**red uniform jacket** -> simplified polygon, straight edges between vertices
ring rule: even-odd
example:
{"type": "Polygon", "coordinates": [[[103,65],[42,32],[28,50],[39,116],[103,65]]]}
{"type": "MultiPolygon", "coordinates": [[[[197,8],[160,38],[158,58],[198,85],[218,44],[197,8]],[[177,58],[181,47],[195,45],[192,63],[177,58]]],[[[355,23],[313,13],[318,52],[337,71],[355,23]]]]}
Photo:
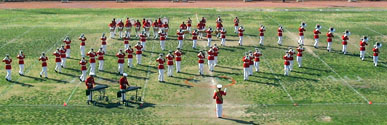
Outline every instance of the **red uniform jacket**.
{"type": "Polygon", "coordinates": [[[289,58],[289,56],[288,58],[285,54],[285,56],[283,56],[284,61],[284,65],[290,65],[289,58]]]}
{"type": "Polygon", "coordinates": [[[143,28],[147,28],[145,27],[149,28],[151,24],[150,24],[147,20],[144,25],[143,23],[143,28]]]}
{"type": "Polygon", "coordinates": [[[80,46],[85,46],[85,41],[88,39],[85,37],[81,38],[78,39],[81,40],[80,46]]]}
{"type": "Polygon", "coordinates": [[[136,22],[135,25],[136,28],[140,28],[141,27],[141,23],[140,22],[136,22]]]}
{"type": "Polygon", "coordinates": [[[158,21],[154,22],[153,21],[152,25],[154,28],[158,28],[159,26],[160,25],[156,22],[158,21]]]}
{"type": "Polygon", "coordinates": [[[140,41],[142,42],[146,42],[146,35],[140,35],[140,41]]]}
{"type": "Polygon", "coordinates": [[[124,24],[121,20],[117,25],[117,27],[124,27],[124,24]]]}
{"type": "Polygon", "coordinates": [[[319,38],[319,34],[320,34],[322,33],[318,30],[316,28],[313,32],[314,34],[314,39],[318,39],[319,38]]]}
{"type": "Polygon", "coordinates": [[[125,23],[125,27],[132,27],[132,25],[130,21],[130,20],[127,19],[125,23]]]}
{"type": "Polygon", "coordinates": [[[264,36],[264,31],[266,31],[262,28],[259,29],[260,35],[260,36],[264,36]]]}
{"type": "Polygon", "coordinates": [[[128,48],[126,51],[127,54],[128,52],[128,56],[126,56],[130,59],[133,58],[133,54],[134,50],[132,48],[128,48]]]}
{"type": "Polygon", "coordinates": [[[187,27],[191,27],[192,21],[193,20],[187,20],[187,27]]]}
{"type": "Polygon", "coordinates": [[[163,25],[162,23],[162,27],[165,28],[169,28],[169,25],[164,23],[163,25]]]}
{"type": "Polygon", "coordinates": [[[46,62],[48,59],[48,57],[41,57],[40,56],[39,61],[42,61],[42,67],[46,67],[47,66],[47,62],[46,62]]]}
{"type": "Polygon", "coordinates": [[[129,84],[126,77],[121,77],[119,81],[120,87],[120,89],[126,89],[128,85],[129,88],[129,84]]]}
{"type": "Polygon", "coordinates": [[[197,37],[198,33],[193,32],[192,35],[192,40],[197,40],[197,37]]]}
{"type": "Polygon", "coordinates": [[[326,34],[327,38],[327,42],[332,42],[332,37],[334,37],[333,33],[329,32],[326,34]]]}
{"type": "Polygon", "coordinates": [[[213,99],[216,99],[216,103],[219,104],[223,104],[223,97],[221,96],[226,96],[226,92],[225,92],[221,90],[220,91],[214,92],[213,99]]]}
{"type": "Polygon", "coordinates": [[[373,48],[373,56],[378,56],[379,50],[378,48],[373,48]]]}
{"type": "Polygon", "coordinates": [[[242,60],[243,62],[243,67],[245,68],[249,68],[250,66],[250,58],[246,58],[246,56],[244,56],[242,60]]]}
{"type": "Polygon", "coordinates": [[[186,30],[187,28],[186,24],[181,24],[180,27],[180,29],[186,30]]]}
{"type": "Polygon", "coordinates": [[[68,49],[72,48],[70,47],[71,41],[72,40],[66,41],[65,39],[63,42],[66,44],[65,48],[68,49]]]}
{"type": "Polygon", "coordinates": [[[184,33],[180,32],[177,33],[178,39],[179,40],[183,40],[183,37],[184,33]]]}
{"type": "Polygon", "coordinates": [[[221,38],[226,38],[226,33],[228,32],[221,31],[221,38]]]}
{"type": "Polygon", "coordinates": [[[5,69],[7,70],[11,70],[11,67],[12,59],[7,59],[9,60],[2,60],[2,62],[5,62],[5,69]]]}
{"type": "Polygon", "coordinates": [[[160,37],[160,40],[166,40],[166,34],[164,33],[159,33],[160,37]]]}
{"type": "Polygon", "coordinates": [[[238,25],[239,23],[239,19],[234,19],[234,26],[240,26],[238,25]]]}
{"type": "Polygon", "coordinates": [[[288,59],[289,61],[293,61],[293,55],[296,54],[292,51],[293,52],[289,52],[290,56],[288,59]]]}
{"type": "Polygon", "coordinates": [[[204,29],[204,25],[202,23],[199,23],[198,22],[197,27],[199,30],[204,29]]]}
{"type": "Polygon", "coordinates": [[[282,36],[282,32],[283,32],[280,28],[276,31],[278,31],[278,36],[282,36]]]}
{"type": "Polygon", "coordinates": [[[87,57],[88,55],[90,59],[89,60],[90,63],[95,63],[96,62],[95,57],[98,55],[94,52],[89,52],[88,54],[87,52],[87,57]]]}
{"type": "Polygon", "coordinates": [[[342,40],[342,45],[347,45],[347,41],[349,40],[349,37],[344,35],[342,37],[343,42],[342,40]]]}
{"type": "Polygon", "coordinates": [[[218,21],[216,26],[219,31],[223,26],[222,23],[219,22],[218,21]]]}
{"type": "Polygon", "coordinates": [[[54,52],[53,54],[55,57],[55,62],[61,62],[61,56],[60,58],[61,54],[60,53],[54,52]]]}
{"type": "Polygon", "coordinates": [[[136,54],[142,54],[142,50],[140,50],[144,47],[141,45],[136,45],[135,48],[137,49],[136,54]]]}
{"type": "Polygon", "coordinates": [[[82,61],[82,59],[79,63],[81,66],[81,71],[86,71],[87,70],[86,63],[87,65],[87,61],[82,61]]]}
{"type": "Polygon", "coordinates": [[[207,30],[206,32],[207,34],[207,38],[212,38],[212,34],[210,34],[214,31],[207,30]]]}
{"type": "Polygon", "coordinates": [[[124,40],[124,44],[129,44],[129,40],[130,38],[125,37],[123,38],[124,40]]]}
{"type": "Polygon", "coordinates": [[[107,44],[106,39],[108,38],[104,37],[101,37],[100,41],[101,40],[102,41],[102,45],[106,45],[107,44]]]}
{"type": "Polygon", "coordinates": [[[238,29],[238,33],[239,31],[238,36],[243,36],[243,34],[244,30],[240,29],[238,29]]]}
{"type": "Polygon", "coordinates": [[[92,89],[93,87],[94,84],[95,86],[95,82],[93,77],[89,77],[85,80],[85,84],[87,88],[88,89],[92,89]]]}
{"type": "Polygon", "coordinates": [[[24,64],[24,60],[25,56],[24,54],[20,55],[20,53],[17,57],[19,60],[19,64],[24,64]]]}
{"type": "Polygon", "coordinates": [[[62,58],[66,58],[66,49],[61,49],[59,50],[61,57],[62,58]]]}
{"type": "Polygon", "coordinates": [[[254,52],[253,54],[255,63],[256,62],[259,62],[260,60],[260,58],[258,57],[262,56],[262,54],[258,52],[254,52]]]}
{"type": "Polygon", "coordinates": [[[164,69],[164,67],[165,59],[161,58],[157,58],[156,62],[157,60],[158,64],[159,62],[158,69],[164,69]]]}
{"type": "Polygon", "coordinates": [[[166,58],[168,61],[167,60],[167,65],[173,65],[173,61],[174,57],[173,55],[167,55],[166,58]]]}
{"type": "Polygon", "coordinates": [[[297,56],[302,57],[302,53],[304,50],[305,49],[297,48],[298,53],[297,56]]]}
{"type": "Polygon", "coordinates": [[[302,27],[300,27],[299,30],[299,36],[304,36],[304,33],[302,32],[307,31],[302,27]]]}
{"type": "Polygon", "coordinates": [[[206,53],[208,53],[208,60],[214,60],[214,51],[210,51],[210,50],[206,53]]]}
{"type": "Polygon", "coordinates": [[[199,53],[197,57],[200,59],[198,59],[198,63],[204,63],[205,56],[200,54],[199,53]]]}
{"type": "Polygon", "coordinates": [[[219,48],[217,47],[213,47],[214,52],[214,56],[218,56],[219,52],[218,54],[219,48]]]}
{"type": "Polygon", "coordinates": [[[182,60],[181,55],[182,57],[182,53],[179,51],[175,51],[174,54],[176,57],[176,61],[181,61],[182,60]]]}
{"type": "Polygon", "coordinates": [[[117,52],[116,57],[118,57],[118,63],[122,64],[126,61],[124,61],[125,55],[124,53],[120,53],[122,54],[118,53],[117,52]]]}
{"type": "Polygon", "coordinates": [[[97,54],[98,56],[98,60],[104,60],[104,56],[105,52],[103,51],[98,51],[97,54]]]}

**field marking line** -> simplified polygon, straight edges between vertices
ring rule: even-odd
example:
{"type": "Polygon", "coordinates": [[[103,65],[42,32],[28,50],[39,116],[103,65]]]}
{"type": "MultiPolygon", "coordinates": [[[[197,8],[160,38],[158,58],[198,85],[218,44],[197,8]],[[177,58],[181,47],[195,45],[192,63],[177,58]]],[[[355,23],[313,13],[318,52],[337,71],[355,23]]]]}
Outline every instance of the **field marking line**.
{"type": "MultiPolygon", "coordinates": [[[[276,75],[274,75],[277,80],[278,78],[278,81],[282,88],[286,93],[289,98],[293,104],[296,104],[293,98],[287,90],[285,86],[286,85],[283,85],[280,78],[276,75]]],[[[272,70],[272,66],[268,64],[267,65],[271,72],[272,73],[274,74],[274,71],[272,70]]],[[[252,36],[247,35],[247,36],[250,40],[255,41],[250,37],[252,36]]],[[[260,57],[263,59],[261,60],[264,60],[264,56],[260,57]]]]}
{"type": "MultiPolygon", "coordinates": [[[[350,88],[356,93],[365,101],[368,103],[370,102],[367,98],[355,89],[344,79],[329,65],[316,54],[313,51],[310,47],[306,46],[303,46],[306,48],[307,52],[308,52],[313,55],[313,56],[317,58],[326,66],[340,78],[345,84],[346,85],[350,88]]],[[[286,30],[291,36],[292,34],[292,38],[296,41],[297,41],[297,37],[293,37],[297,35],[295,35],[285,28],[285,32],[286,30]]],[[[280,24],[275,20],[271,17],[269,16],[265,16],[267,17],[271,19],[271,20],[279,25],[282,25],[280,24]]]]}
{"type": "MultiPolygon", "coordinates": [[[[144,89],[141,96],[143,96],[141,98],[141,102],[144,102],[146,88],[149,80],[150,72],[151,74],[150,69],[152,60],[153,52],[151,52],[150,57],[148,58],[150,58],[148,67],[147,68],[147,72],[144,85],[143,88],[144,89]]],[[[156,45],[152,44],[152,49],[150,50],[154,50],[154,46],[156,45]]]]}

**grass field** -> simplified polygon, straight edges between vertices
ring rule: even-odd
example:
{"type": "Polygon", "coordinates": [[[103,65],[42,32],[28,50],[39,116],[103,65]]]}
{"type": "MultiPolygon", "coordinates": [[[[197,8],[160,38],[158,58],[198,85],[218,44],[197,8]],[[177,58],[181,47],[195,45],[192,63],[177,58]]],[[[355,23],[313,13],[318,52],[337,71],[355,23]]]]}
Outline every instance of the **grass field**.
{"type": "MultiPolygon", "coordinates": [[[[258,11],[251,9],[135,9],[0,9],[0,55],[11,54],[13,61],[12,79],[17,82],[8,82],[0,78],[0,124],[50,124],[54,123],[65,124],[216,124],[376,124],[387,124],[387,114],[385,110],[387,106],[387,66],[387,53],[382,46],[378,67],[374,67],[372,61],[372,48],[375,42],[385,42],[387,32],[385,22],[387,15],[387,11],[329,11],[313,12],[308,10],[291,12],[279,11],[258,11]],[[123,18],[127,16],[134,19],[166,17],[170,19],[170,36],[166,43],[167,49],[175,49],[177,42],[175,32],[181,22],[190,17],[196,25],[201,16],[208,18],[207,25],[215,27],[215,20],[217,16],[221,16],[228,31],[227,40],[228,47],[220,47],[219,64],[213,73],[209,73],[205,64],[205,77],[198,76],[197,55],[199,49],[191,49],[192,41],[188,39],[184,40],[182,70],[179,74],[174,73],[174,77],[165,77],[166,83],[157,82],[157,64],[155,60],[159,53],[168,53],[161,50],[158,40],[148,39],[147,46],[143,59],[143,65],[135,65],[130,69],[125,67],[124,71],[129,73],[129,84],[144,87],[139,91],[144,101],[144,105],[140,107],[134,104],[127,107],[117,104],[118,99],[114,96],[119,89],[116,58],[114,54],[123,47],[123,40],[108,39],[107,54],[105,62],[105,71],[97,73],[96,83],[110,85],[107,92],[111,102],[104,102],[96,106],[90,106],[86,104],[85,85],[78,80],[80,73],[79,61],[80,57],[78,36],[83,32],[88,39],[86,43],[86,50],[100,47],[100,37],[102,32],[108,32],[108,24],[112,18],[123,18]],[[302,20],[308,23],[305,36],[306,50],[303,57],[303,68],[295,67],[289,76],[283,76],[283,62],[282,57],[288,46],[295,47],[297,43],[298,26],[302,20]],[[260,72],[251,76],[249,81],[243,81],[242,58],[244,52],[254,49],[258,44],[258,28],[261,24],[265,25],[267,30],[265,34],[265,46],[259,46],[263,53],[260,66],[260,72]],[[190,81],[199,86],[209,86],[213,84],[230,84],[230,80],[219,77],[226,76],[236,80],[236,84],[228,88],[228,94],[225,98],[224,111],[224,119],[215,119],[215,103],[212,97],[213,88],[191,86],[185,83],[185,79],[195,79],[190,81]],[[61,45],[63,39],[67,34],[72,38],[72,59],[67,60],[67,68],[62,70],[63,74],[55,74],[54,69],[54,58],[51,54],[55,48],[61,45]],[[333,52],[327,53],[325,49],[326,43],[325,35],[320,36],[320,49],[314,49],[312,32],[316,23],[323,25],[322,34],[327,33],[327,27],[336,27],[336,36],[333,42],[333,52]],[[246,28],[243,47],[237,46],[238,38],[233,32],[233,19],[235,15],[239,17],[242,25],[246,28]],[[37,59],[41,52],[47,52],[49,56],[48,67],[49,79],[38,78],[41,66],[37,59]],[[26,54],[26,76],[22,77],[17,75],[18,68],[16,55],[21,48],[26,54]],[[358,43],[362,35],[368,35],[370,39],[365,61],[360,61],[358,43]],[[340,38],[345,29],[349,29],[352,34],[349,41],[347,55],[340,54],[341,44],[340,38]],[[283,46],[277,46],[277,31],[278,25],[282,25],[285,29],[283,46]],[[62,106],[66,101],[67,107],[62,106]],[[370,100],[373,104],[369,105],[370,100]]],[[[206,40],[198,40],[200,49],[206,49],[206,40]]],[[[132,39],[129,43],[133,46],[139,39],[132,39]]],[[[0,70],[1,77],[5,76],[5,70],[0,70]]],[[[214,43],[220,44],[219,39],[214,39],[214,43]]]]}

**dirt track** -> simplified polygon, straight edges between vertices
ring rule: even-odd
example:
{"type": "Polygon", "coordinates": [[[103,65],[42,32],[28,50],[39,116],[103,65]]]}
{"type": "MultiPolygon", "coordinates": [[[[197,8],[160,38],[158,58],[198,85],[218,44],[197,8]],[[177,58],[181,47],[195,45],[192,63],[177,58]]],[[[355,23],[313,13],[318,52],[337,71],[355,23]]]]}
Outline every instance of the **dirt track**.
{"type": "Polygon", "coordinates": [[[75,2],[66,3],[56,2],[10,2],[0,3],[0,9],[23,8],[242,8],[240,7],[247,8],[286,8],[320,8],[343,7],[350,7],[373,8],[387,8],[387,1],[375,2],[366,1],[349,3],[344,1],[314,1],[298,3],[296,2],[291,2],[285,3],[268,1],[258,2],[233,2],[229,1],[225,2],[216,2],[206,1],[183,3],[174,3],[165,1],[139,2],[133,2],[117,3],[113,1],[79,1],[75,2]]]}

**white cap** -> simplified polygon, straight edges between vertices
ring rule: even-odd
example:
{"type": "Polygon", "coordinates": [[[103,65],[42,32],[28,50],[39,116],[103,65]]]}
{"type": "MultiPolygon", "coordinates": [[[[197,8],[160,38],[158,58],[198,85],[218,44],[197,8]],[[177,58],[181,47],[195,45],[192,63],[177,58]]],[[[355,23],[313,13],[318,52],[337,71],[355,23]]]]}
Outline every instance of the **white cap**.
{"type": "Polygon", "coordinates": [[[123,76],[126,77],[129,75],[127,73],[123,73],[123,76]]]}
{"type": "Polygon", "coordinates": [[[222,86],[223,85],[219,84],[215,87],[220,88],[222,88],[222,86]]]}

